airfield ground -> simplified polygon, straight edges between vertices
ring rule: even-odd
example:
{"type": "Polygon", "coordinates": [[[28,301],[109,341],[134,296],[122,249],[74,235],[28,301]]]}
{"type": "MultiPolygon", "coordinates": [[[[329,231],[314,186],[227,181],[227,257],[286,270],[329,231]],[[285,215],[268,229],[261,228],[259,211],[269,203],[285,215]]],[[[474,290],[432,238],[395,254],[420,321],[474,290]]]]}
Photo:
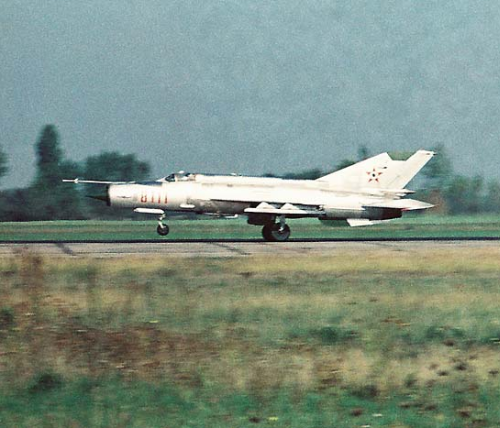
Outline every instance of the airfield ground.
{"type": "Polygon", "coordinates": [[[268,254],[215,258],[156,255],[101,259],[44,257],[27,251],[0,259],[0,427],[256,427],[487,427],[500,426],[500,245],[464,247],[419,247],[409,251],[379,246],[371,252],[345,248],[327,255],[293,254],[278,258],[268,254]]]}
{"type": "MultiPolygon", "coordinates": [[[[13,223],[0,223],[0,242],[20,240],[27,241],[63,241],[68,240],[72,241],[153,240],[163,241],[182,240],[249,240],[262,239],[261,227],[248,225],[244,219],[220,220],[179,220],[173,219],[169,222],[171,233],[166,237],[160,237],[156,232],[156,221],[152,219],[148,221],[69,221],[13,223]]],[[[448,238],[491,237],[500,238],[500,216],[463,216],[409,215],[383,225],[376,226],[351,228],[346,223],[336,222],[334,227],[324,225],[316,219],[289,220],[292,231],[291,239],[332,239],[397,238],[448,238]]]]}

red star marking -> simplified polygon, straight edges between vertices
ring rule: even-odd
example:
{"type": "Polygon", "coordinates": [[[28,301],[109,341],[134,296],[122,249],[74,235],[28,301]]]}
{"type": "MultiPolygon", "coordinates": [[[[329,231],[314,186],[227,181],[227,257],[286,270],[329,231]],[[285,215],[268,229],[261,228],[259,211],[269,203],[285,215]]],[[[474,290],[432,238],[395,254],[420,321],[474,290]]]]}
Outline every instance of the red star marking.
{"type": "Polygon", "coordinates": [[[379,178],[383,173],[384,172],[377,171],[374,167],[372,171],[368,171],[367,174],[370,177],[368,181],[369,183],[373,181],[379,183],[379,178]]]}

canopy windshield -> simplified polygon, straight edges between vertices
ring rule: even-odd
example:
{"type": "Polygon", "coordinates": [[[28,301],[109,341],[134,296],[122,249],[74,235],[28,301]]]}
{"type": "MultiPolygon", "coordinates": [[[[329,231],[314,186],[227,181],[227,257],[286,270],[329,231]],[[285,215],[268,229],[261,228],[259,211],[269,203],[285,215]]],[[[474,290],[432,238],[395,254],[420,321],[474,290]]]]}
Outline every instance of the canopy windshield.
{"type": "Polygon", "coordinates": [[[187,172],[182,171],[177,173],[173,173],[165,177],[163,180],[168,182],[189,181],[194,181],[195,179],[195,175],[187,172]]]}

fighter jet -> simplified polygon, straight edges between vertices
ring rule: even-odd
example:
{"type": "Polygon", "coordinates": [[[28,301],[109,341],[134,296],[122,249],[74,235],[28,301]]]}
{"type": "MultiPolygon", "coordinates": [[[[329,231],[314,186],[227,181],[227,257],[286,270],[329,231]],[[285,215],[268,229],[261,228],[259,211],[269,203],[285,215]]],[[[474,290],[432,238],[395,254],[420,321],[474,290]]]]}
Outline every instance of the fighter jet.
{"type": "Polygon", "coordinates": [[[413,192],[404,188],[434,155],[431,151],[420,150],[405,161],[393,160],[388,153],[383,153],[322,177],[315,180],[290,180],[278,178],[253,177],[233,175],[213,175],[179,172],[154,181],[146,182],[115,182],[73,179],[65,182],[105,185],[103,195],[93,197],[104,200],[110,207],[130,208],[137,213],[158,215],[157,233],[163,236],[169,235],[169,227],[164,221],[168,213],[192,213],[223,217],[246,215],[248,224],[262,226],[262,236],[267,241],[286,241],[292,233],[286,219],[313,217],[323,221],[346,220],[350,226],[368,226],[401,217],[403,212],[431,208],[430,204],[406,197],[413,192]]]}

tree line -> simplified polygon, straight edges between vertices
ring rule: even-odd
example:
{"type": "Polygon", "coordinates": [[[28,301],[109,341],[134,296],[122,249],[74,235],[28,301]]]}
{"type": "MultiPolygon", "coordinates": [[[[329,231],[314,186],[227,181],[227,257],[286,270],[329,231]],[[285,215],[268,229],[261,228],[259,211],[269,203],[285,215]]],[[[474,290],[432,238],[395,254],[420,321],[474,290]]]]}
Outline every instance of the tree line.
{"type": "MultiPolygon", "coordinates": [[[[61,179],[80,177],[110,181],[138,181],[147,179],[151,169],[147,162],[138,160],[134,154],[121,154],[117,152],[104,152],[98,155],[87,157],[83,162],[76,162],[66,158],[61,147],[59,133],[54,125],[46,125],[42,130],[35,144],[36,173],[32,183],[26,188],[9,189],[0,192],[0,221],[20,221],[76,219],[97,219],[120,218],[131,215],[128,211],[120,213],[115,210],[110,210],[100,201],[84,197],[96,191],[90,186],[80,187],[63,183],[61,179]]],[[[458,174],[454,170],[452,162],[443,144],[438,144],[434,149],[438,154],[422,171],[419,183],[418,197],[435,205],[434,212],[452,214],[500,213],[500,183],[496,180],[486,180],[480,175],[470,177],[458,174]]],[[[311,169],[306,171],[286,173],[280,177],[289,179],[315,179],[332,172],[319,169],[311,169]]],[[[366,146],[360,146],[355,159],[344,159],[336,166],[337,170],[372,156],[366,146]]],[[[8,156],[0,147],[0,178],[8,173],[8,156]]],[[[391,153],[392,159],[406,159],[410,153],[391,153]]],[[[270,177],[276,175],[264,174],[270,177]]]]}
{"type": "MultiPolygon", "coordinates": [[[[146,162],[138,160],[136,156],[132,154],[123,155],[117,152],[104,152],[95,156],[90,156],[81,162],[76,162],[66,158],[61,147],[59,133],[54,125],[46,125],[42,130],[38,139],[35,144],[36,172],[33,182],[26,188],[10,189],[0,192],[0,221],[68,220],[81,219],[123,217],[123,213],[111,210],[102,202],[84,197],[100,189],[77,186],[61,182],[65,178],[88,177],[97,180],[120,181],[145,180],[150,172],[150,165],[146,162]]],[[[7,156],[4,151],[0,151],[0,177],[7,173],[7,156]]]]}

